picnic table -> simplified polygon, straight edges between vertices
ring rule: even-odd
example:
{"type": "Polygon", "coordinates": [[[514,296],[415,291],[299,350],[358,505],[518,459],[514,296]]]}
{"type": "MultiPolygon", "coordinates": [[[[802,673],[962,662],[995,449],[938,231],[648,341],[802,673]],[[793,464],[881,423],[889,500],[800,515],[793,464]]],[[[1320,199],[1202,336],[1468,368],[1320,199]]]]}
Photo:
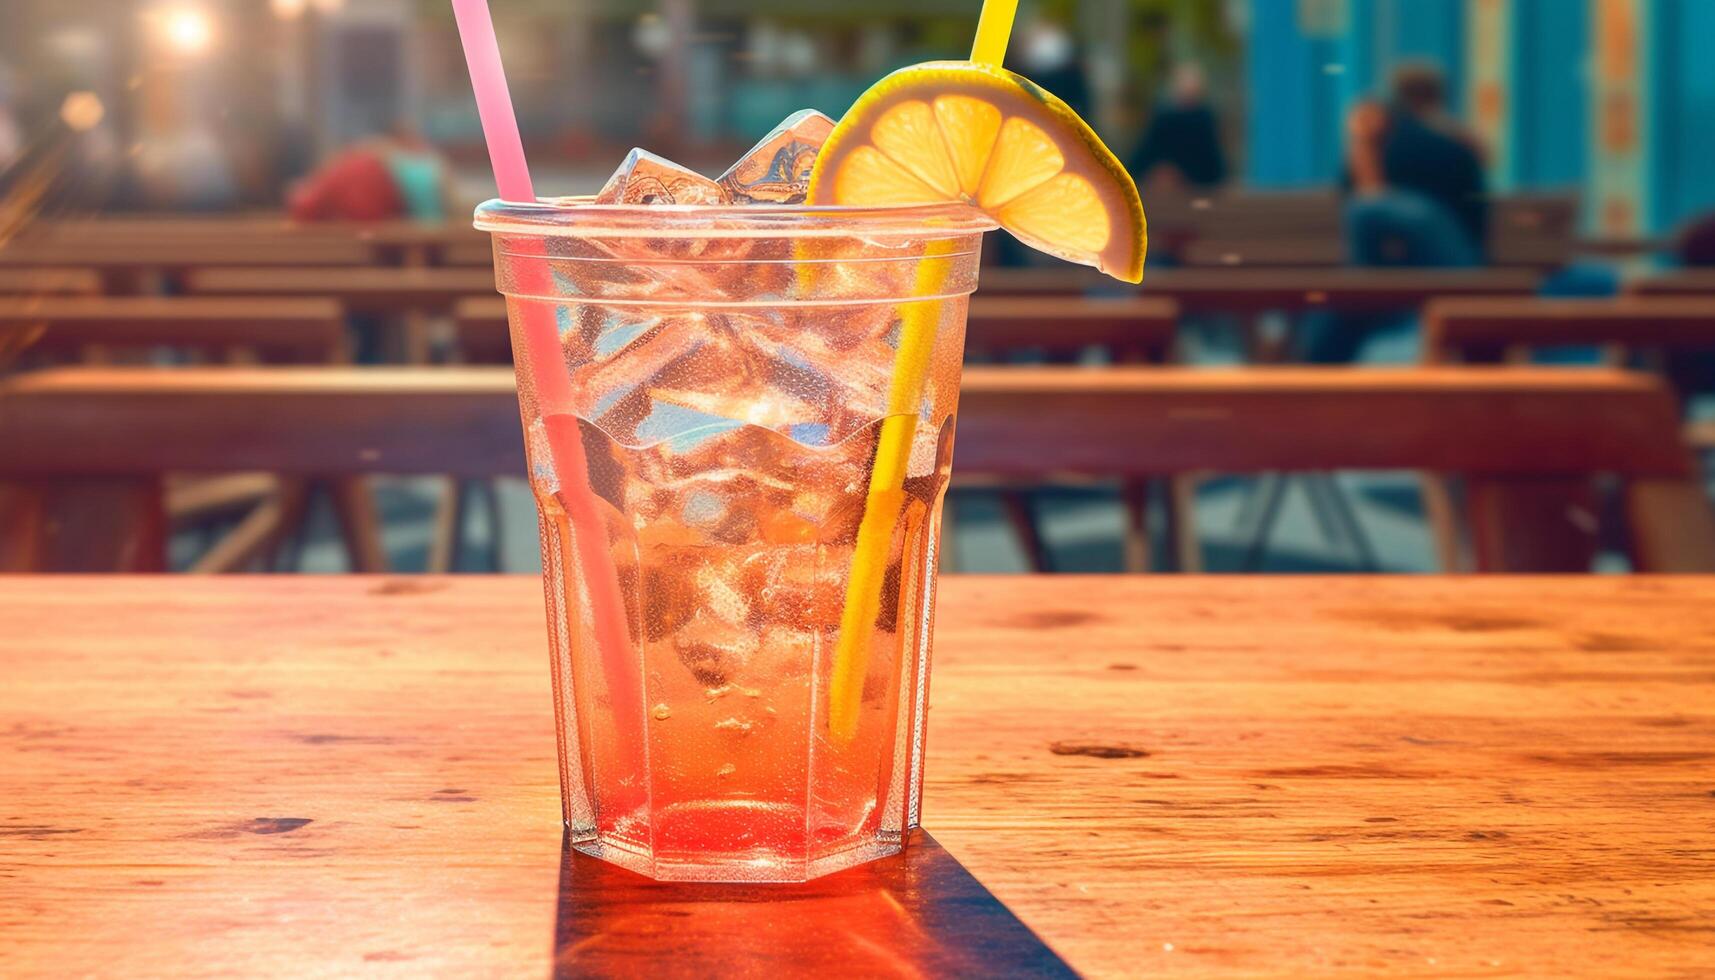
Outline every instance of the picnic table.
{"type": "MultiPolygon", "coordinates": [[[[1205,578],[951,576],[940,585],[924,822],[941,844],[1073,968],[1087,975],[1693,974],[1715,961],[1715,851],[1710,838],[1715,578],[1205,578]]],[[[573,974],[607,943],[649,926],[663,955],[696,924],[694,890],[670,921],[575,921],[587,903],[563,859],[541,588],[535,578],[90,578],[0,578],[0,975],[507,975],[573,974]]],[[[910,938],[895,914],[818,920],[807,928],[861,968],[910,938]]],[[[780,921],[808,907],[780,903],[780,921]]]]}

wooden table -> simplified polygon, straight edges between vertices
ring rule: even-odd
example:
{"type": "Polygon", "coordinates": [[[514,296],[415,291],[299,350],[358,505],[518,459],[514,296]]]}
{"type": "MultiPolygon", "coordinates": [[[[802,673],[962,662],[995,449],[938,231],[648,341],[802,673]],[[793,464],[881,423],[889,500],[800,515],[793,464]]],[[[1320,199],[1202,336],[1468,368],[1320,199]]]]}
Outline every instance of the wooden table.
{"type": "MultiPolygon", "coordinates": [[[[925,825],[1071,964],[1090,975],[1691,974],[1715,962],[1715,701],[1715,578],[971,578],[951,577],[941,588],[925,825]]],[[[0,578],[0,975],[542,975],[552,958],[561,842],[539,584],[532,579],[272,578],[256,580],[0,578]]]]}

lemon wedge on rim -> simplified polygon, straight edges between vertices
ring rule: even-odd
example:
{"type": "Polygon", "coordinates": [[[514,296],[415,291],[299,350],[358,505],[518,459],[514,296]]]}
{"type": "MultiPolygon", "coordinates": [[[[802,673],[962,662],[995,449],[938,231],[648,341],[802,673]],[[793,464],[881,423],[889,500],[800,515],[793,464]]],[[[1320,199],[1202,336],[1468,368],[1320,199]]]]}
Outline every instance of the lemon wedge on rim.
{"type": "Polygon", "coordinates": [[[839,122],[820,151],[808,187],[807,204],[881,206],[962,202],[979,209],[1027,245],[1067,260],[1091,266],[1126,282],[1141,281],[1147,239],[1145,214],[1135,184],[1103,142],[1069,106],[1025,78],[1002,68],[973,62],[930,62],[894,71],[864,93],[839,122]]]}

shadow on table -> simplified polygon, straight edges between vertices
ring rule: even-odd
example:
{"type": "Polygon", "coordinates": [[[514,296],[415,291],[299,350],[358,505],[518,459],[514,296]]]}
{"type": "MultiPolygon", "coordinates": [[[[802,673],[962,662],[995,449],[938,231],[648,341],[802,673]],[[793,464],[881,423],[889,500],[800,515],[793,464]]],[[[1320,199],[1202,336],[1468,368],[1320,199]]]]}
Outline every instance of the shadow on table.
{"type": "Polygon", "coordinates": [[[775,885],[663,883],[648,879],[563,846],[555,941],[555,977],[868,976],[964,976],[1077,977],[1073,971],[931,837],[919,830],[902,854],[802,884],[775,885]]]}

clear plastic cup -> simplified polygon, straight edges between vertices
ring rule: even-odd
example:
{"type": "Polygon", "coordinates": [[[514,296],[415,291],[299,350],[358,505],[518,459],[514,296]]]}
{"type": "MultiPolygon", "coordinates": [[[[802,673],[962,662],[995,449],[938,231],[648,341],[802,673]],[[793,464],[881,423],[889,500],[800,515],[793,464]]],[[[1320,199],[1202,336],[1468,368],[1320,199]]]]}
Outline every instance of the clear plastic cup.
{"type": "Polygon", "coordinates": [[[499,288],[507,299],[532,485],[539,509],[566,828],[578,849],[661,880],[798,881],[896,852],[918,818],[940,508],[949,475],[968,295],[975,287],[981,233],[993,226],[965,208],[607,207],[573,199],[532,205],[485,203],[476,226],[493,234],[499,288]],[[861,685],[832,682],[860,521],[877,508],[895,508],[875,617],[847,645],[858,647],[861,685]],[[894,493],[870,493],[879,433],[888,416],[916,416],[902,484],[894,493]],[[922,392],[888,393],[907,316],[934,329],[922,392]],[[851,698],[856,725],[829,725],[830,696],[851,698]]]}

